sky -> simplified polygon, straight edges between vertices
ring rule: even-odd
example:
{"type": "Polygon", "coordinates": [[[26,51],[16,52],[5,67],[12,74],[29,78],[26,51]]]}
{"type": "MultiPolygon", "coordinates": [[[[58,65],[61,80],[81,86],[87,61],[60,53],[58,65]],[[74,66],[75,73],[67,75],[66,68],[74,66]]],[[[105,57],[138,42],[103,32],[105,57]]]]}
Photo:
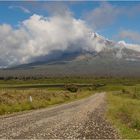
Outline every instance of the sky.
{"type": "Polygon", "coordinates": [[[83,49],[83,45],[87,47],[84,48],[86,50],[93,50],[93,43],[95,44],[94,47],[95,50],[100,51],[102,47],[100,43],[90,41],[84,36],[88,36],[88,32],[96,32],[101,35],[111,40],[117,41],[122,40],[132,44],[140,44],[140,1],[81,1],[83,2],[77,1],[54,2],[40,1],[24,1],[20,2],[8,1],[0,1],[0,32],[1,30],[0,39],[1,42],[0,47],[0,66],[3,66],[19,64],[31,62],[36,58],[47,55],[51,52],[57,50],[72,50],[83,49]]]}

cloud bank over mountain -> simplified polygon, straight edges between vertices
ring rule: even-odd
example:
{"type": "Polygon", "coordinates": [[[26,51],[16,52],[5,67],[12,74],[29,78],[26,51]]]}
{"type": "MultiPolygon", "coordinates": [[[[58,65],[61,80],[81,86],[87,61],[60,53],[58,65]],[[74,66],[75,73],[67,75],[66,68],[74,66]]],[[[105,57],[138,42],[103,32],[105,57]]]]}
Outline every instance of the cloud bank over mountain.
{"type": "Polygon", "coordinates": [[[103,44],[100,43],[96,40],[91,40],[89,36],[89,32],[91,32],[91,31],[82,20],[73,18],[71,14],[69,12],[69,15],[63,16],[57,15],[50,17],[45,17],[38,15],[34,14],[28,19],[21,22],[18,28],[13,28],[9,25],[6,24],[0,25],[0,32],[1,30],[0,39],[0,63],[2,66],[20,64],[31,62],[34,58],[41,56],[47,55],[48,54],[52,51],[57,50],[65,51],[66,50],[73,50],[83,49],[89,51],[93,51],[95,48],[98,52],[103,44]]]}
{"type": "MultiPolygon", "coordinates": [[[[78,19],[74,18],[73,13],[64,5],[59,6],[53,5],[44,5],[47,10],[52,14],[46,17],[38,14],[34,14],[27,19],[19,23],[18,27],[15,28],[8,24],[0,24],[0,67],[15,65],[33,62],[35,60],[41,56],[45,56],[49,54],[54,51],[70,51],[74,52],[76,51],[83,50],[87,51],[94,52],[94,51],[99,52],[105,48],[105,41],[98,38],[94,38],[93,29],[87,25],[87,21],[91,22],[94,26],[95,30],[96,29],[100,28],[112,23],[120,15],[125,10],[120,9],[107,3],[102,3],[99,7],[88,13],[85,20],[78,19]],[[104,18],[104,14],[106,15],[106,19],[104,18]]],[[[138,41],[140,37],[140,35],[137,33],[129,31],[122,31],[119,35],[122,39],[127,38],[138,41]]],[[[139,45],[134,45],[130,44],[126,46],[129,48],[140,51],[139,45]]],[[[23,10],[27,13],[32,13],[26,9],[22,7],[10,7],[13,8],[19,8],[23,10]]],[[[136,10],[131,10],[134,11],[136,10]]]]}

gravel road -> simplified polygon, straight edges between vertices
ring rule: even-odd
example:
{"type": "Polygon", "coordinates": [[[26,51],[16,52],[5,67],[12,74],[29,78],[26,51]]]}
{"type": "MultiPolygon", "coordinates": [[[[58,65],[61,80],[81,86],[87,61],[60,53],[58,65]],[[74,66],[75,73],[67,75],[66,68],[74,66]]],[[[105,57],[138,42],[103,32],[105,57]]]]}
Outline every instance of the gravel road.
{"type": "Polygon", "coordinates": [[[109,123],[104,119],[105,105],[106,107],[105,100],[105,93],[98,93],[85,99],[80,100],[66,104],[61,105],[45,109],[43,109],[37,110],[22,114],[3,117],[0,117],[0,139],[115,139],[119,138],[118,134],[117,133],[110,123],[109,123]]]}

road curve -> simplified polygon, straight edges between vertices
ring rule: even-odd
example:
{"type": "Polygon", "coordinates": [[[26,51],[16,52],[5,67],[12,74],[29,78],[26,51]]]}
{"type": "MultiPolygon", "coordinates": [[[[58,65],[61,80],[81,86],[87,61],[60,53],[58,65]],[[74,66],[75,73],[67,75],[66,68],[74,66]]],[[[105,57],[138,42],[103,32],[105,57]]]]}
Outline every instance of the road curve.
{"type": "Polygon", "coordinates": [[[0,120],[0,139],[80,139],[93,139],[98,138],[105,139],[103,138],[110,139],[108,138],[113,139],[119,138],[117,133],[109,123],[105,121],[103,116],[105,109],[105,93],[98,93],[96,94],[91,96],[85,99],[80,100],[66,104],[61,105],[54,107],[32,111],[24,114],[10,116],[8,117],[1,117],[0,120]]]}

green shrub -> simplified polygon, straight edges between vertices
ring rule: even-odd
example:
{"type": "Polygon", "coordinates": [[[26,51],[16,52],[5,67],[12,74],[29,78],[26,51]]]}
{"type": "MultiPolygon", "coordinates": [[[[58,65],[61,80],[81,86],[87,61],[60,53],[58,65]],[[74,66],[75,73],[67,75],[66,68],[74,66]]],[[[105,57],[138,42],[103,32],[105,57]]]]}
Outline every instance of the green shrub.
{"type": "Polygon", "coordinates": [[[134,121],[131,122],[131,127],[136,129],[140,130],[140,120],[136,118],[132,120],[134,121]]]}
{"type": "Polygon", "coordinates": [[[66,85],[65,87],[68,91],[73,92],[77,92],[78,91],[78,87],[76,85],[70,84],[72,85],[66,85]]]}
{"type": "Polygon", "coordinates": [[[127,90],[123,88],[121,92],[124,94],[128,94],[131,93],[127,90]]]}

